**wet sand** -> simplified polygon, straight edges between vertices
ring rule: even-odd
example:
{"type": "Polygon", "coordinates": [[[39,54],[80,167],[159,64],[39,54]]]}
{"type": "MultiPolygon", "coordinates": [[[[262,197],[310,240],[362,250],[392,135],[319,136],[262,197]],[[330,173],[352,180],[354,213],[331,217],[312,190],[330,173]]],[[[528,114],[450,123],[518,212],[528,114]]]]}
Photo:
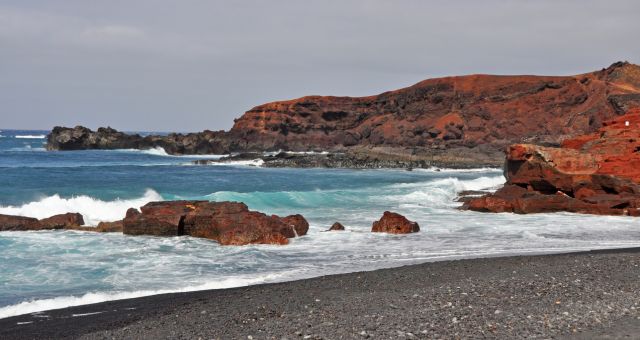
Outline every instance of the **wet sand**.
{"type": "Polygon", "coordinates": [[[50,338],[115,339],[299,339],[498,338],[512,339],[529,338],[590,338],[626,339],[640,337],[640,248],[554,255],[524,256],[446,261],[365,272],[327,276],[310,279],[229,289],[161,295],[101,303],[0,319],[0,339],[46,339],[50,338]]]}

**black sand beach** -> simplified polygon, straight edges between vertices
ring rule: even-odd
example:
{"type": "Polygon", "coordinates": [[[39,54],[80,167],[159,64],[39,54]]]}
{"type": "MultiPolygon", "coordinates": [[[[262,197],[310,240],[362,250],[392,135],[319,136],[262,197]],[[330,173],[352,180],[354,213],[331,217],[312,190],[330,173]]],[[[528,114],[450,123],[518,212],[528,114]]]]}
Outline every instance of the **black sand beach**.
{"type": "Polygon", "coordinates": [[[162,295],[82,306],[8,318],[0,320],[0,339],[53,339],[70,338],[93,339],[303,339],[494,338],[518,339],[523,338],[635,338],[640,336],[640,266],[640,248],[553,255],[525,256],[447,261],[373,271],[321,277],[298,281],[221,290],[162,295]]]}

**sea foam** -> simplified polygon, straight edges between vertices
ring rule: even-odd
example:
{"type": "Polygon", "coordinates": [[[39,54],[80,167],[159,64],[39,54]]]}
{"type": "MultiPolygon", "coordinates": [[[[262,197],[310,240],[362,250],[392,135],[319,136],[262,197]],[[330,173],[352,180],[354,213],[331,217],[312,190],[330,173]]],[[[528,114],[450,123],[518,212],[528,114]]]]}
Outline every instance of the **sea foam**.
{"type": "Polygon", "coordinates": [[[42,139],[46,138],[46,135],[16,135],[15,138],[20,139],[42,139]]]}
{"type": "Polygon", "coordinates": [[[82,214],[86,225],[96,225],[100,222],[105,221],[112,221],[119,220],[123,218],[128,208],[137,208],[151,201],[159,201],[163,200],[162,196],[152,189],[148,189],[142,197],[127,200],[119,199],[111,201],[105,201],[83,195],[64,198],[57,194],[18,206],[0,206],[0,214],[34,217],[39,219],[48,217],[53,215],[71,212],[76,212],[82,214]]]}

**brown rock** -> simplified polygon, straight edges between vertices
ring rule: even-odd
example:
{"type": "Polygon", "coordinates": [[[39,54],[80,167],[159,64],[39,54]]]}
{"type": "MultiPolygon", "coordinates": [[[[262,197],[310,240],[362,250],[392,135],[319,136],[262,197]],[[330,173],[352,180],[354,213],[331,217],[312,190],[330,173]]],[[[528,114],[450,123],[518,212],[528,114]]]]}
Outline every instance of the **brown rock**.
{"type": "Polygon", "coordinates": [[[40,221],[43,229],[60,229],[76,227],[84,225],[84,220],[82,215],[78,213],[66,213],[52,216],[48,218],[42,219],[40,221]]]}
{"type": "Polygon", "coordinates": [[[300,215],[293,215],[282,218],[275,215],[270,216],[254,211],[250,211],[245,204],[236,202],[180,201],[171,201],[167,202],[151,202],[141,208],[141,212],[129,209],[127,216],[123,221],[123,233],[133,235],[176,236],[187,235],[215,240],[224,245],[267,244],[288,244],[288,238],[306,235],[309,226],[307,221],[300,215]]]}
{"type": "Polygon", "coordinates": [[[420,231],[418,223],[410,221],[403,216],[399,214],[393,212],[385,211],[382,217],[379,221],[374,222],[372,226],[372,232],[382,232],[396,234],[403,234],[416,232],[420,231]]]}
{"type": "Polygon", "coordinates": [[[108,222],[101,222],[97,225],[96,230],[98,232],[122,232],[123,230],[123,222],[121,219],[120,221],[108,222]]]}
{"type": "Polygon", "coordinates": [[[341,223],[337,222],[335,222],[329,229],[328,231],[344,231],[345,229],[345,228],[341,223]]]}
{"type": "Polygon", "coordinates": [[[0,215],[0,231],[17,231],[38,230],[42,229],[42,225],[39,220],[33,218],[20,216],[4,215],[0,215]]]}

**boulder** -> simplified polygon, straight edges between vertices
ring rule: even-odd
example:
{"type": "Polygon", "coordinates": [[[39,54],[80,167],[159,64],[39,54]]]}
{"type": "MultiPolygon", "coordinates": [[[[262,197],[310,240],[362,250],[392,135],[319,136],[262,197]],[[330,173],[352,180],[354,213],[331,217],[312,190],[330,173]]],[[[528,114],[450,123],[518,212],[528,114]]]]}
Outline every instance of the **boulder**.
{"type": "Polygon", "coordinates": [[[515,144],[506,149],[505,176],[507,181],[504,187],[494,193],[470,200],[463,205],[463,209],[490,212],[536,213],[563,211],[581,213],[615,215],[640,215],[640,126],[640,110],[633,110],[625,115],[604,123],[602,128],[596,133],[565,140],[560,148],[546,147],[528,144],[515,144]]]}
{"type": "Polygon", "coordinates": [[[52,216],[48,218],[42,219],[40,221],[43,229],[58,229],[71,228],[80,226],[84,225],[84,220],[82,215],[78,213],[66,213],[52,216]]]}
{"type": "Polygon", "coordinates": [[[328,231],[344,231],[345,229],[345,228],[341,223],[337,222],[335,222],[329,229],[328,231]]]}
{"type": "Polygon", "coordinates": [[[97,225],[96,230],[98,232],[122,232],[123,230],[123,222],[121,219],[120,221],[108,222],[101,222],[97,225]]]}
{"type": "Polygon", "coordinates": [[[270,216],[256,211],[250,211],[245,204],[236,202],[180,201],[170,201],[166,202],[151,202],[144,206],[140,210],[130,209],[123,221],[123,233],[131,235],[176,236],[187,235],[215,240],[223,245],[270,244],[287,244],[290,238],[306,235],[309,227],[308,222],[300,215],[293,215],[281,218],[275,215],[270,216]]]}
{"type": "Polygon", "coordinates": [[[39,220],[34,218],[21,216],[4,215],[0,215],[0,231],[17,231],[38,230],[42,230],[42,225],[39,220]]]}
{"type": "Polygon", "coordinates": [[[418,223],[410,221],[405,217],[399,214],[393,212],[385,211],[383,215],[379,221],[375,221],[372,226],[372,232],[382,232],[396,234],[404,234],[417,232],[420,230],[418,223]]]}

